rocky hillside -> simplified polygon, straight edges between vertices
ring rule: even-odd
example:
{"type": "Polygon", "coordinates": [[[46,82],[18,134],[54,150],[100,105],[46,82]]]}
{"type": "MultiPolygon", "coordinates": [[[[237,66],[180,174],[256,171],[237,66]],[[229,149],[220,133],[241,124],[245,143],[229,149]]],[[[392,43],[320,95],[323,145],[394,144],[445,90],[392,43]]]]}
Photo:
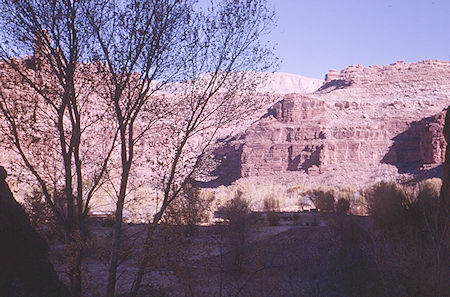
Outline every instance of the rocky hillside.
{"type": "MultiPolygon", "coordinates": [[[[331,70],[326,75],[324,80],[307,78],[294,74],[274,73],[265,75],[265,80],[252,95],[269,107],[239,120],[237,124],[220,133],[222,137],[214,154],[219,165],[211,174],[218,179],[206,183],[213,187],[222,184],[229,184],[241,178],[250,179],[263,183],[269,182],[363,186],[379,179],[420,178],[440,176],[445,147],[442,132],[445,109],[450,103],[450,61],[427,60],[416,63],[397,62],[386,66],[351,66],[341,71],[331,70]]],[[[2,93],[14,96],[26,96],[19,80],[9,74],[10,70],[0,63],[2,93]]],[[[13,155],[1,154],[0,160],[4,165],[13,163],[13,155]]],[[[91,89],[102,90],[97,85],[94,74],[88,77],[91,89]]],[[[166,91],[175,96],[181,86],[171,86],[166,91]]],[[[27,71],[33,71],[29,66],[26,59],[20,62],[27,71]]],[[[34,147],[34,140],[30,139],[30,146],[34,147]]],[[[91,66],[85,65],[86,70],[91,66]]]]}
{"type": "Polygon", "coordinates": [[[428,60],[415,63],[405,63],[401,61],[387,66],[373,66],[365,68],[360,65],[348,67],[340,72],[332,69],[326,76],[325,84],[315,92],[305,95],[295,93],[280,95],[277,103],[273,105],[263,117],[249,127],[239,140],[228,146],[234,149],[229,151],[239,155],[239,173],[235,176],[248,177],[268,177],[272,180],[336,184],[363,185],[381,178],[387,179],[400,178],[404,175],[419,177],[439,176],[445,152],[445,142],[442,135],[442,130],[445,113],[444,109],[450,104],[450,62],[428,60]]]}

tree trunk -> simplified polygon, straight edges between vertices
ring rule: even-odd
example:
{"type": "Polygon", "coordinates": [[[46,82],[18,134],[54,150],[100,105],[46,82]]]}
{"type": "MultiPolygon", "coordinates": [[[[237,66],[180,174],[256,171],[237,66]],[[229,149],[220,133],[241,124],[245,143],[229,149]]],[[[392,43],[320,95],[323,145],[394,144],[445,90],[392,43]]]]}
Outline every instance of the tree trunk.
{"type": "Polygon", "coordinates": [[[148,226],[149,230],[148,228],[146,235],[146,240],[144,244],[143,258],[140,260],[139,265],[138,272],[137,272],[130,291],[130,297],[136,297],[140,288],[142,282],[143,276],[147,267],[149,259],[149,248],[152,240],[153,234],[157,225],[154,221],[159,222],[159,221],[162,215],[161,215],[160,211],[155,217],[153,222],[148,226]]]}
{"type": "Polygon", "coordinates": [[[70,284],[71,292],[73,297],[81,297],[82,289],[82,252],[83,252],[81,247],[77,246],[75,249],[73,259],[67,264],[71,267],[69,267],[70,279],[70,284]]]}
{"type": "Polygon", "coordinates": [[[116,206],[115,220],[113,228],[113,241],[111,251],[111,255],[110,259],[108,275],[107,292],[106,297],[114,297],[115,293],[115,289],[117,280],[117,270],[119,259],[120,248],[122,228],[123,210],[129,173],[130,171],[130,164],[126,164],[123,168],[122,176],[121,181],[121,186],[118,199],[116,206]]]}

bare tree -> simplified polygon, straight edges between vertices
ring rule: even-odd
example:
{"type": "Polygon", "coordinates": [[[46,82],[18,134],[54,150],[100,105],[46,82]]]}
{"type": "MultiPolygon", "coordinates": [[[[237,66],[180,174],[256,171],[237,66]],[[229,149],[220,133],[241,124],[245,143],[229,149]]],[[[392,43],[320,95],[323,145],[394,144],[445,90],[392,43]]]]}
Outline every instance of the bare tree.
{"type": "MultiPolygon", "coordinates": [[[[85,244],[88,238],[85,219],[88,213],[91,198],[104,181],[103,177],[107,174],[116,193],[117,199],[107,292],[107,296],[114,296],[121,241],[123,210],[136,160],[136,152],[144,152],[147,145],[163,158],[158,160],[162,166],[155,170],[163,197],[149,229],[147,242],[151,240],[151,229],[157,226],[170,203],[176,199],[188,182],[199,175],[207,153],[222,130],[261,105],[245,92],[255,86],[255,73],[246,72],[266,70],[271,65],[270,52],[258,38],[272,26],[273,17],[264,0],[238,1],[213,1],[206,7],[199,6],[192,0],[100,1],[68,1],[56,0],[51,2],[2,0],[1,34],[2,44],[0,51],[3,62],[0,71],[15,74],[11,77],[3,76],[0,92],[2,117],[1,126],[7,136],[10,150],[14,150],[22,161],[23,165],[39,183],[46,201],[65,231],[67,243],[74,247],[73,258],[68,264],[72,291],[75,296],[81,295],[81,266],[85,244]],[[175,96],[165,97],[156,94],[166,88],[178,86],[175,96]],[[29,54],[34,49],[33,56],[23,59],[13,58],[29,54]],[[159,133],[153,137],[146,138],[155,128],[159,133]],[[162,149],[159,144],[170,144],[162,149]]],[[[149,259],[145,252],[131,294],[136,295],[149,259]]]]}
{"type": "Polygon", "coordinates": [[[253,1],[211,1],[209,8],[193,14],[188,25],[180,58],[184,76],[184,87],[176,104],[178,108],[173,108],[173,116],[162,121],[165,128],[166,149],[159,161],[162,165],[158,174],[161,178],[159,184],[163,193],[162,201],[150,225],[139,270],[131,291],[131,296],[136,296],[139,289],[146,266],[150,260],[146,251],[151,244],[153,231],[159,222],[170,203],[176,199],[186,184],[199,175],[208,150],[223,130],[235,124],[249,113],[261,107],[262,101],[255,101],[248,92],[259,83],[258,71],[266,70],[273,65],[270,49],[261,45],[260,36],[268,32],[273,24],[273,15],[265,0],[253,1]]]}
{"type": "Polygon", "coordinates": [[[122,1],[120,5],[113,1],[91,1],[85,8],[89,23],[96,38],[97,50],[96,55],[104,64],[104,70],[108,73],[107,82],[110,87],[106,95],[114,108],[113,114],[119,130],[120,176],[116,193],[117,197],[111,254],[108,275],[107,296],[114,296],[117,277],[117,269],[119,262],[119,253],[121,242],[123,211],[133,165],[135,158],[135,147],[140,144],[147,131],[161,115],[161,105],[155,105],[152,96],[168,82],[176,78],[180,70],[178,55],[180,43],[185,37],[185,30],[191,9],[192,1],[166,0],[149,1],[122,1]]]}
{"type": "MultiPolygon", "coordinates": [[[[267,69],[270,51],[260,45],[259,36],[269,28],[272,22],[272,14],[266,7],[265,1],[213,1],[207,10],[198,11],[190,0],[162,0],[158,1],[123,1],[119,6],[113,1],[92,2],[85,9],[97,41],[97,57],[103,62],[108,73],[108,83],[111,87],[107,95],[113,106],[119,132],[121,169],[117,198],[113,242],[109,270],[107,296],[114,296],[122,228],[123,210],[135,157],[135,149],[155,123],[163,139],[153,141],[156,145],[164,141],[164,137],[170,140],[170,146],[164,148],[167,153],[162,164],[167,164],[167,171],[157,172],[162,178],[160,185],[164,194],[159,210],[152,221],[150,230],[159,223],[170,203],[177,198],[186,182],[195,176],[208,149],[214,141],[219,129],[255,108],[255,102],[250,100],[242,91],[244,86],[251,86],[254,82],[248,79],[251,75],[242,71],[267,69]],[[163,101],[154,101],[156,94],[170,82],[172,87],[177,80],[180,87],[174,100],[168,103],[164,114],[158,106],[163,101]]],[[[144,256],[132,293],[136,294],[148,259],[144,256]]]]}
{"type": "Polygon", "coordinates": [[[100,184],[113,148],[115,133],[113,126],[97,124],[104,118],[109,106],[103,103],[96,94],[99,87],[93,84],[92,76],[96,74],[96,67],[81,63],[86,56],[88,41],[90,37],[86,30],[81,8],[82,1],[24,1],[2,0],[0,4],[2,12],[0,19],[2,28],[0,53],[3,75],[0,90],[0,109],[2,113],[1,126],[6,135],[8,148],[16,152],[20,157],[22,165],[37,181],[48,205],[64,230],[66,243],[72,250],[67,263],[72,294],[76,296],[81,296],[81,268],[84,250],[88,237],[86,219],[89,209],[89,202],[100,184]],[[33,56],[17,59],[32,52],[33,56]],[[106,135],[110,137],[99,139],[99,135],[106,135]],[[94,138],[98,146],[92,146],[94,138]]]}

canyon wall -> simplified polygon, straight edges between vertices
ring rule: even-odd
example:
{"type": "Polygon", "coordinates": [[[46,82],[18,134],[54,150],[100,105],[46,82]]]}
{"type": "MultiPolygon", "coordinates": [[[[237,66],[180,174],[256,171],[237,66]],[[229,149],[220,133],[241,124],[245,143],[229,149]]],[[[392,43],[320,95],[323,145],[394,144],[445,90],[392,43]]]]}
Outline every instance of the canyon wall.
{"type": "MultiPolygon", "coordinates": [[[[445,109],[450,103],[450,61],[427,60],[414,63],[397,62],[390,65],[364,67],[360,65],[351,66],[341,71],[331,70],[326,75],[324,80],[310,79],[295,75],[276,73],[266,75],[267,81],[253,95],[272,105],[267,112],[264,110],[240,119],[237,124],[221,134],[228,134],[219,141],[214,157],[220,165],[211,173],[218,181],[210,185],[229,184],[241,177],[271,176],[275,178],[283,175],[286,181],[298,178],[288,174],[299,173],[317,180],[324,176],[327,183],[363,183],[379,177],[392,177],[403,172],[410,172],[439,166],[443,162],[445,144],[442,134],[443,119],[445,115],[445,109]]],[[[0,63],[0,78],[2,96],[15,97],[25,100],[31,107],[23,105],[30,111],[30,120],[37,113],[49,113],[48,108],[29,88],[23,87],[25,83],[17,76],[12,75],[5,63],[0,63]]],[[[95,72],[95,64],[82,64],[82,79],[87,80],[87,102],[95,101],[96,110],[91,103],[83,112],[95,114],[107,109],[106,105],[99,105],[101,94],[105,89],[95,72]]],[[[31,135],[25,142],[36,157],[48,152],[39,149],[38,142],[55,137],[54,128],[51,123],[41,123],[31,120],[24,123],[37,129],[38,124],[48,128],[48,135],[31,135]]],[[[94,136],[87,138],[85,155],[91,156],[85,162],[91,166],[98,157],[93,149],[98,141],[97,135],[112,135],[111,125],[106,125],[85,133],[94,136]]],[[[36,80],[44,85],[53,83],[42,75],[44,67],[29,57],[16,62],[27,72],[36,73],[36,80]]],[[[12,155],[2,154],[0,161],[7,164],[12,163],[12,155]]],[[[175,96],[180,86],[164,90],[175,96]]],[[[23,135],[28,135],[30,130],[24,127],[23,135]]],[[[90,128],[90,123],[82,123],[90,128]]]]}
{"type": "Polygon", "coordinates": [[[383,164],[393,166],[398,172],[439,165],[444,161],[445,143],[442,133],[446,107],[450,104],[450,62],[432,61],[423,61],[418,63],[409,63],[399,62],[386,66],[374,66],[366,68],[359,65],[349,67],[339,72],[332,70],[327,74],[324,85],[317,91],[308,95],[288,94],[279,97],[280,101],[271,107],[265,116],[255,123],[247,130],[243,141],[240,167],[242,177],[263,176],[277,176],[284,173],[301,172],[314,176],[333,171],[335,175],[344,168],[357,172],[363,170],[372,170],[383,164]]]}

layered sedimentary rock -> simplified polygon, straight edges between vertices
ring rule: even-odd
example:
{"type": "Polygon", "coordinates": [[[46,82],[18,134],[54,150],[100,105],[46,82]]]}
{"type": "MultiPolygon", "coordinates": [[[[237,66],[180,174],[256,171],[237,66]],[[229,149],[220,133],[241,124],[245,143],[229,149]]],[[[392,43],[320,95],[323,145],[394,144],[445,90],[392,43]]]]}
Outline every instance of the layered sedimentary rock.
{"type": "Polygon", "coordinates": [[[339,71],[335,69],[331,69],[325,76],[325,83],[327,83],[331,81],[339,79],[339,71]]]}
{"type": "MultiPolygon", "coordinates": [[[[251,124],[265,112],[242,116],[237,125],[223,132],[225,141],[219,140],[223,145],[214,152],[214,157],[220,164],[213,172],[219,183],[230,183],[240,177],[277,175],[281,173],[306,172],[310,177],[333,171],[335,175],[328,178],[329,182],[346,180],[350,175],[341,174],[342,170],[352,171],[371,172],[377,177],[377,168],[389,168],[389,175],[395,170],[399,172],[405,171],[407,167],[419,168],[425,164],[438,165],[443,161],[445,144],[442,134],[444,110],[450,103],[450,61],[427,60],[416,63],[397,62],[390,65],[364,67],[360,65],[351,66],[341,71],[331,70],[326,74],[325,81],[305,78],[295,75],[277,73],[263,76],[269,80],[250,96],[256,96],[262,102],[270,104],[277,101],[261,119],[251,124]]],[[[11,75],[11,71],[4,63],[0,63],[0,78],[3,96],[23,98],[39,98],[21,85],[20,77],[11,75]]],[[[86,169],[94,166],[98,157],[94,154],[99,135],[113,135],[112,125],[96,126],[87,122],[82,124],[92,130],[85,131],[86,146],[86,169]]],[[[87,92],[100,94],[94,100],[99,111],[105,110],[107,105],[99,105],[101,94],[105,89],[99,81],[93,64],[83,66],[89,75],[86,79],[89,83],[87,92]]],[[[26,143],[37,150],[31,152],[37,156],[49,153],[35,144],[43,141],[44,137],[31,135],[25,127],[23,135],[28,136],[26,143]]],[[[44,122],[37,125],[35,121],[25,121],[41,133],[40,125],[49,128],[47,140],[57,135],[51,123],[44,122]]],[[[36,67],[44,67],[31,58],[18,61],[25,71],[32,73],[36,67]]],[[[36,114],[47,112],[45,103],[26,106],[31,118],[36,114]]],[[[176,99],[176,93],[182,86],[172,86],[165,91],[176,99]]],[[[83,104],[89,108],[82,111],[90,115],[94,114],[92,104],[83,104]]],[[[11,163],[9,157],[0,156],[0,161],[11,163]]],[[[148,181],[141,170],[138,175],[148,181]]],[[[142,151],[150,151],[145,147],[141,147],[142,151]]],[[[152,161],[153,154],[146,161],[152,161]]],[[[37,166],[47,163],[37,162],[37,166]]],[[[50,84],[51,80],[41,82],[50,84]]],[[[113,137],[105,137],[108,141],[113,137]]],[[[352,176],[360,177],[359,173],[352,176]]],[[[99,155],[105,155],[102,150],[99,155]]]]}
{"type": "Polygon", "coordinates": [[[241,175],[245,176],[264,175],[288,170],[293,171],[303,169],[307,169],[320,162],[319,158],[324,146],[323,114],[325,113],[325,102],[309,98],[304,96],[290,94],[284,99],[274,105],[269,112],[269,115],[256,123],[247,131],[241,161],[241,175]]]}
{"type": "Polygon", "coordinates": [[[444,161],[445,153],[445,141],[442,133],[446,108],[450,102],[450,62],[424,61],[417,63],[405,63],[401,61],[387,66],[374,66],[366,68],[359,65],[350,67],[339,72],[333,70],[328,73],[324,85],[316,92],[306,95],[291,94],[279,97],[280,101],[273,106],[263,118],[255,123],[246,131],[241,158],[241,173],[242,177],[253,176],[264,176],[302,170],[312,176],[331,171],[338,172],[343,168],[371,170],[382,164],[389,164],[401,171],[405,168],[419,168],[425,164],[438,165],[444,161]]]}
{"type": "Polygon", "coordinates": [[[324,97],[338,97],[345,93],[348,98],[366,98],[387,97],[391,96],[405,98],[442,98],[447,97],[449,89],[450,71],[450,61],[429,60],[425,60],[415,63],[406,63],[402,61],[398,61],[389,65],[374,65],[367,67],[360,65],[353,65],[344,69],[337,75],[334,69],[327,74],[327,80],[317,93],[323,95],[329,93],[334,93],[324,97]],[[341,89],[337,93],[333,91],[341,89]]]}

